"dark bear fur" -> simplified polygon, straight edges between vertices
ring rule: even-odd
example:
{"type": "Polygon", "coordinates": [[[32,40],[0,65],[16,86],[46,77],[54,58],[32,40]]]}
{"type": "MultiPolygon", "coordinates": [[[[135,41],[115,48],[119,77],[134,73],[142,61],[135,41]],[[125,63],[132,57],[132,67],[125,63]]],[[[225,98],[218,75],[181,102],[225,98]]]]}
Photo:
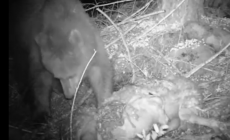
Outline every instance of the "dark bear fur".
{"type": "Polygon", "coordinates": [[[78,0],[46,0],[42,5],[33,12],[27,11],[26,4],[16,5],[16,7],[23,7],[21,8],[9,9],[14,12],[10,13],[9,42],[9,49],[14,59],[16,79],[21,83],[29,88],[25,95],[25,100],[30,103],[31,110],[33,110],[33,116],[35,119],[50,115],[50,100],[52,88],[55,80],[59,79],[62,85],[66,98],[72,98],[83,71],[88,61],[89,61],[95,50],[97,51],[84,76],[88,78],[93,89],[96,94],[98,106],[107,98],[111,96],[112,92],[112,72],[109,60],[105,50],[99,32],[95,30],[84,11],[81,4],[78,0]]]}

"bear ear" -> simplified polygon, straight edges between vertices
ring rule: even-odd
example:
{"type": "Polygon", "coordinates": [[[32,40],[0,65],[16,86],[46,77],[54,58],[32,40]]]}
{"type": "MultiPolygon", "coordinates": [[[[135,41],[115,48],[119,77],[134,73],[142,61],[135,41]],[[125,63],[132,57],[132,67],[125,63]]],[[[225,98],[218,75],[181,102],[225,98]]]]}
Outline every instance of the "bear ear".
{"type": "Polygon", "coordinates": [[[42,33],[38,33],[40,34],[36,35],[34,39],[35,39],[35,41],[37,44],[42,46],[46,43],[47,39],[47,35],[41,32],[42,33]]]}
{"type": "Polygon", "coordinates": [[[69,37],[69,42],[73,45],[79,45],[79,46],[83,45],[83,41],[81,35],[81,33],[76,29],[75,29],[71,31],[69,37]]]}

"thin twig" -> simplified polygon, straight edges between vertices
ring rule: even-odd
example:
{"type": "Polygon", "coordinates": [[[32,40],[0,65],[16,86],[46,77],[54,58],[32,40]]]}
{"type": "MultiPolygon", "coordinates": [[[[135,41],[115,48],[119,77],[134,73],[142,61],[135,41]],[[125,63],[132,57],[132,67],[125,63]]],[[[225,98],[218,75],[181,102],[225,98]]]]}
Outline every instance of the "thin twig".
{"type": "MultiPolygon", "coordinates": [[[[170,68],[169,69],[167,65],[171,65],[170,64],[170,60],[169,62],[168,60],[161,52],[154,48],[151,48],[154,50],[161,56],[157,58],[159,59],[155,59],[156,61],[157,62],[158,62],[165,66],[166,67],[173,73],[173,72],[170,68]],[[167,63],[168,64],[166,65],[162,62],[157,60],[161,59],[159,58],[164,58],[164,59],[167,63]]],[[[184,75],[177,69],[179,68],[176,68],[173,64],[172,66],[176,71],[178,73],[181,75],[184,75]]]]}
{"type": "Polygon", "coordinates": [[[187,74],[186,73],[185,77],[188,78],[192,75],[197,71],[210,62],[218,56],[225,50],[230,46],[230,43],[228,43],[224,48],[209,59],[203,63],[202,63],[196,67],[187,74]]]}
{"type": "MultiPolygon", "coordinates": [[[[127,30],[128,31],[126,31],[122,34],[125,35],[135,28],[135,27],[141,23],[143,21],[140,21],[138,22],[127,30]]],[[[142,16],[139,18],[145,18],[149,16],[156,15],[154,14],[159,14],[164,12],[166,11],[157,11],[159,12],[154,12],[147,15],[142,16]]],[[[106,44],[105,48],[111,47],[110,46],[115,43],[121,39],[121,36],[120,36],[107,45],[106,44]]],[[[120,25],[126,23],[126,21],[125,20],[127,19],[124,20],[120,23],[117,24],[120,25]]],[[[139,19],[138,17],[137,19],[139,19]]],[[[134,20],[136,20],[135,18],[134,20]]],[[[128,20],[127,22],[129,22],[128,20]]]]}
{"type": "Polygon", "coordinates": [[[147,76],[143,70],[138,66],[136,64],[132,64],[138,69],[140,70],[138,71],[141,71],[146,78],[147,76]]]}
{"type": "MultiPolygon", "coordinates": [[[[121,36],[118,36],[120,37],[116,37],[118,38],[114,40],[109,44],[105,46],[105,49],[109,47],[113,44],[120,40],[121,38],[121,36]]],[[[138,24],[136,24],[134,25],[126,31],[122,34],[125,35],[136,27],[138,24]]]]}
{"type": "Polygon", "coordinates": [[[90,59],[85,67],[85,68],[82,74],[79,82],[76,88],[74,96],[73,101],[71,108],[70,121],[70,139],[72,140],[72,119],[73,115],[74,105],[76,98],[78,90],[83,78],[86,71],[90,63],[93,59],[97,51],[95,50],[94,49],[94,53],[90,59]]]}
{"type": "Polygon", "coordinates": [[[150,3],[154,0],[151,0],[151,1],[147,3],[141,8],[128,17],[121,22],[121,24],[125,23],[131,18],[145,8],[150,5],[150,3]]]}
{"type": "MultiPolygon", "coordinates": [[[[184,63],[188,65],[190,65],[194,67],[198,66],[198,65],[191,63],[190,63],[186,61],[175,59],[168,57],[164,57],[167,59],[175,62],[179,62],[184,63]]],[[[203,69],[211,72],[216,72],[218,71],[207,68],[204,67],[203,69]]]]}
{"type": "Polygon", "coordinates": [[[181,6],[185,0],[184,0],[180,2],[175,9],[174,9],[168,14],[163,18],[156,24],[152,27],[146,31],[141,35],[134,39],[133,40],[133,41],[128,44],[133,44],[134,43],[140,39],[144,37],[158,25],[167,18],[181,6]]]}
{"type": "Polygon", "coordinates": [[[132,84],[134,82],[135,76],[134,67],[132,63],[130,52],[128,48],[128,46],[125,40],[124,36],[122,32],[110,18],[102,11],[98,8],[96,9],[107,18],[113,25],[117,30],[119,33],[122,39],[124,45],[127,52],[130,63],[132,70],[132,75],[133,73],[132,80],[132,84]]]}
{"type": "MultiPolygon", "coordinates": [[[[27,133],[31,133],[32,135],[33,132],[29,130],[25,129],[21,129],[21,128],[15,126],[9,125],[9,128],[16,129],[27,133]]],[[[39,135],[44,135],[44,133],[35,133],[39,135]]]]}
{"type": "MultiPolygon", "coordinates": [[[[132,22],[133,21],[142,19],[143,21],[143,19],[153,15],[160,14],[166,12],[163,10],[161,11],[153,12],[142,16],[136,17],[138,18],[131,19],[125,22],[132,22]]],[[[120,24],[120,23],[119,22],[119,24],[120,24]]]]}
{"type": "Polygon", "coordinates": [[[90,11],[88,10],[95,9],[101,7],[115,4],[127,2],[131,1],[133,0],[121,0],[123,1],[118,1],[110,3],[98,5],[95,5],[95,6],[85,10],[86,11],[90,11]]]}
{"type": "Polygon", "coordinates": [[[89,98],[89,97],[92,93],[93,92],[91,88],[89,91],[87,91],[86,95],[79,101],[78,106],[81,106],[85,101],[85,100],[89,98]]]}

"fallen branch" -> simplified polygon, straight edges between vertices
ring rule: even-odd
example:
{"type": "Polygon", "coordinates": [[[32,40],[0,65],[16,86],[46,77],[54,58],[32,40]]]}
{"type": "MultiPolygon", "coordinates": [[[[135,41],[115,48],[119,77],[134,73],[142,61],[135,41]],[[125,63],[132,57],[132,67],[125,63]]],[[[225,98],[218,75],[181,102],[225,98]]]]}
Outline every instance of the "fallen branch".
{"type": "Polygon", "coordinates": [[[90,63],[93,59],[97,51],[95,50],[94,49],[94,53],[88,62],[82,74],[79,82],[76,88],[74,96],[73,101],[71,108],[70,119],[70,139],[72,140],[72,119],[73,115],[74,105],[76,98],[78,90],[83,78],[86,71],[90,63]]]}

